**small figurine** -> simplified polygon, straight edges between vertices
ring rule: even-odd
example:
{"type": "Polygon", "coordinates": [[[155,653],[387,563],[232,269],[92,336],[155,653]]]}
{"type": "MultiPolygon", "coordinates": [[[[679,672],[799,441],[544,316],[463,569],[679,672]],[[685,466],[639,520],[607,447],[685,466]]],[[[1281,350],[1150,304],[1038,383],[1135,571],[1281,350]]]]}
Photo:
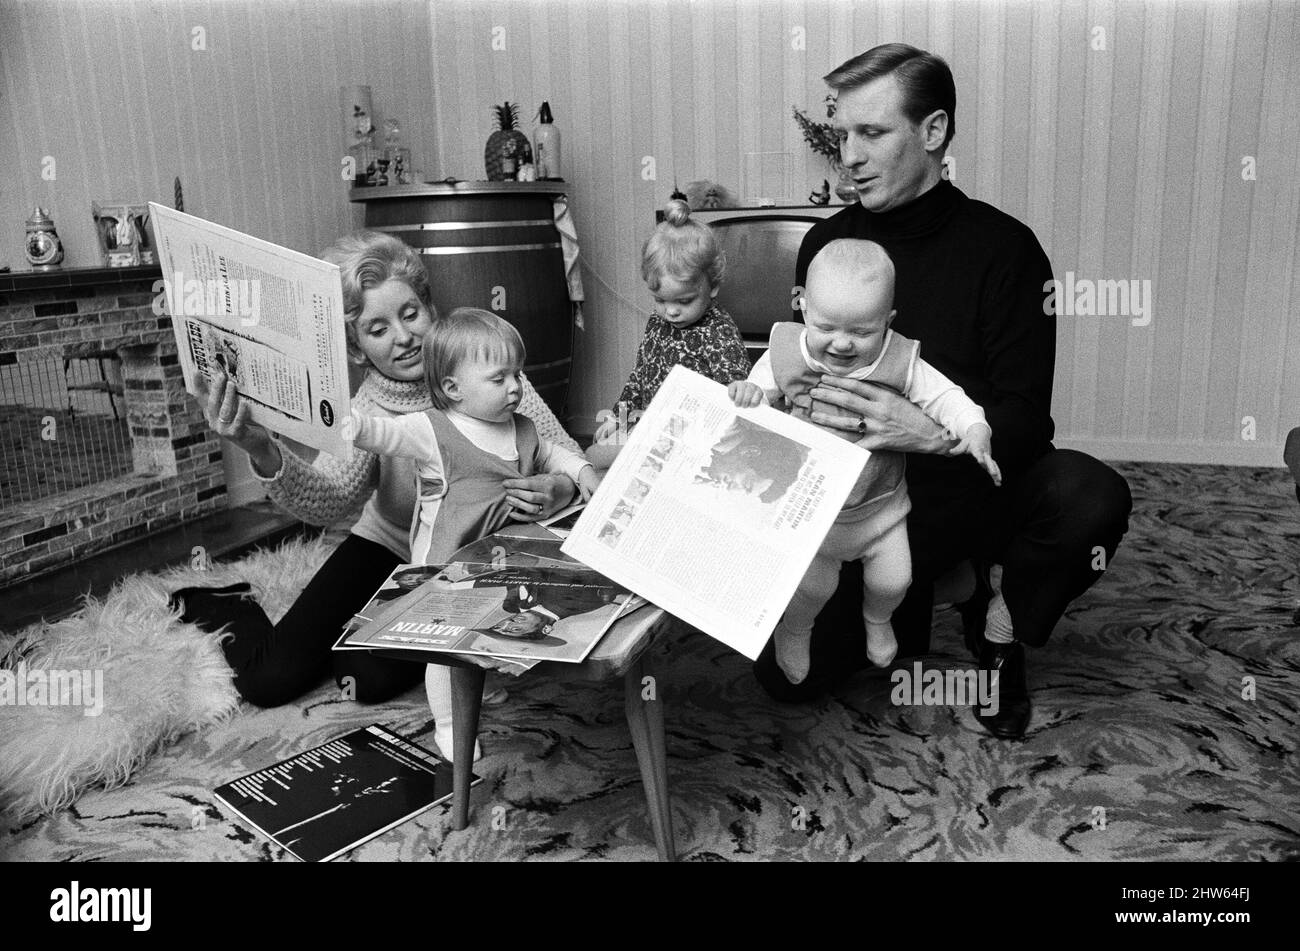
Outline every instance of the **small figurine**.
{"type": "Polygon", "coordinates": [[[809,194],[809,199],[810,203],[816,205],[828,205],[830,198],[830,188],[828,180],[824,180],[820,190],[815,190],[809,194]]]}
{"type": "Polygon", "coordinates": [[[520,165],[515,179],[520,182],[534,182],[538,179],[536,166],[532,163],[526,162],[520,165]]]}
{"type": "Polygon", "coordinates": [[[739,207],[739,204],[729,190],[724,186],[708,180],[704,180],[689,183],[686,187],[687,201],[692,210],[702,210],[739,207]]]}

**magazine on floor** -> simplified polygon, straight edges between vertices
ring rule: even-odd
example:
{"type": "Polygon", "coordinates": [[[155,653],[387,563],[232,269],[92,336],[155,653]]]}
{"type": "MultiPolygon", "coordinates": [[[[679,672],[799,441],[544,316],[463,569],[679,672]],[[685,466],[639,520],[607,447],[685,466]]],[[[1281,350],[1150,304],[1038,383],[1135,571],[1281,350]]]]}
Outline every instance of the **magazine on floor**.
{"type": "Polygon", "coordinates": [[[254,422],[314,448],[342,456],[351,450],[343,429],[351,420],[340,270],[335,265],[152,202],[150,206],[165,294],[187,391],[195,395],[198,377],[210,380],[218,367],[232,379],[254,422]]]}
{"type": "Polygon", "coordinates": [[[562,546],[563,551],[750,658],[758,656],[853,487],[870,453],[855,444],[766,406],[740,410],[731,403],[724,386],[678,365],[671,371],[562,546]]]}
{"type": "MultiPolygon", "coordinates": [[[[215,791],[217,800],[253,829],[304,862],[330,861],[453,796],[453,765],[377,723],[218,787],[215,791]]],[[[471,785],[482,780],[474,775],[471,785]]]]}

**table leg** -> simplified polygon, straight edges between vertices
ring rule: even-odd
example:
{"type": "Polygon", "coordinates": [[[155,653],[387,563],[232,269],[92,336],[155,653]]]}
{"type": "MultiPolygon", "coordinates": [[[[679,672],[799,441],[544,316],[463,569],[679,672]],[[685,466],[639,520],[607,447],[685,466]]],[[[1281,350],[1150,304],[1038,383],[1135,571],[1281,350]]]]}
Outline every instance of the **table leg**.
{"type": "Polygon", "coordinates": [[[485,677],[485,669],[475,666],[452,666],[451,673],[454,742],[453,785],[453,829],[459,831],[467,827],[475,741],[477,737],[485,677]]]}
{"type": "Polygon", "coordinates": [[[653,679],[654,699],[642,699],[644,690],[643,678],[653,676],[647,650],[625,674],[625,712],[640,770],[660,861],[676,861],[668,785],[662,699],[658,685],[653,679]]]}

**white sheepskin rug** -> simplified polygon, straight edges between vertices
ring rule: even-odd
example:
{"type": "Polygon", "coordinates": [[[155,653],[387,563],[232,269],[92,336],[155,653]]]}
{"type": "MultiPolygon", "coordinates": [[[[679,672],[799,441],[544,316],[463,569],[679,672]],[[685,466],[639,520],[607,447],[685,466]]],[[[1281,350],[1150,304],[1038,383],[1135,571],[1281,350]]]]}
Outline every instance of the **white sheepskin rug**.
{"type": "Polygon", "coordinates": [[[178,568],[121,579],[103,600],[87,597],[81,610],[66,619],[0,635],[0,670],[13,673],[6,681],[33,699],[33,683],[55,680],[37,671],[88,671],[87,684],[102,683],[101,695],[73,697],[67,686],[54,688],[46,704],[0,703],[0,807],[20,819],[65,809],[89,788],[121,786],[157,750],[185,734],[229,719],[241,705],[220,646],[221,637],[180,621],[168,605],[169,592],[185,586],[222,586],[246,580],[271,620],[278,621],[338,542],[327,535],[308,541],[292,540],[273,550],[260,549],[239,561],[205,570],[178,568]]]}

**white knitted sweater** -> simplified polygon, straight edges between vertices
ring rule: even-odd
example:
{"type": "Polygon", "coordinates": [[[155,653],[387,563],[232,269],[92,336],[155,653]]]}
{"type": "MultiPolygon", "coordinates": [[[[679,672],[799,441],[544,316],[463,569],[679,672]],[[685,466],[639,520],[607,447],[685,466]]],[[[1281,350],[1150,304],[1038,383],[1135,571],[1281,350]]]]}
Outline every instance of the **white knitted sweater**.
{"type": "MultiPolygon", "coordinates": [[[[355,447],[344,458],[323,452],[310,464],[279,443],[283,462],[279,472],[267,479],[253,473],[266,486],[271,500],[307,523],[325,525],[337,521],[365,502],[362,514],[351,530],[354,534],[383,545],[404,561],[409,558],[409,532],[415,508],[415,461],[378,456],[355,447]]],[[[352,405],[364,414],[389,417],[428,410],[432,405],[425,382],[394,381],[371,368],[352,399],[352,405]]],[[[581,453],[577,446],[525,377],[520,412],[535,422],[539,436],[581,453]]]]}

